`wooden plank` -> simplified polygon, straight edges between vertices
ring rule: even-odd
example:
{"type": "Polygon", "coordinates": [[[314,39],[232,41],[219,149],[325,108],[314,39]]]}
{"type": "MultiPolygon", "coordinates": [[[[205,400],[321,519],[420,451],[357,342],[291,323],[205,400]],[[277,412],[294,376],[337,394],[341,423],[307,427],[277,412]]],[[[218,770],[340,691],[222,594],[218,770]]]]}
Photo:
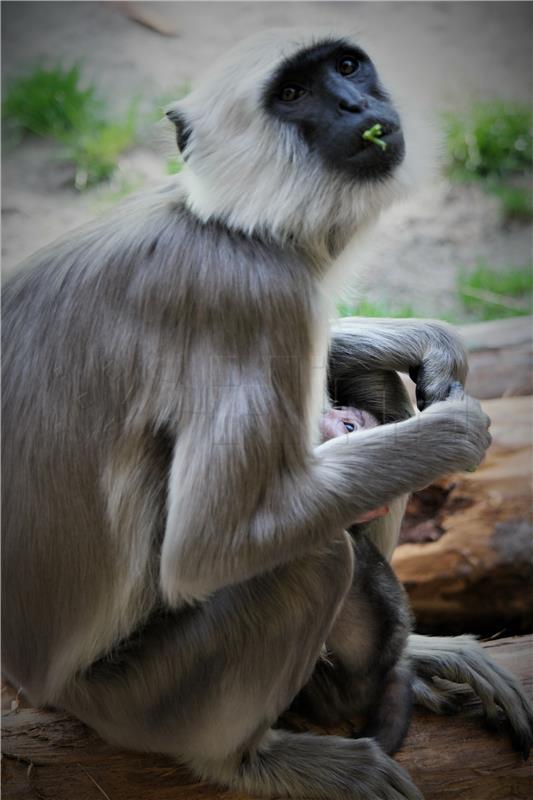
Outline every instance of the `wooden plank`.
{"type": "MultiPolygon", "coordinates": [[[[247,796],[229,792],[195,781],[187,771],[168,758],[155,755],[126,752],[107,745],[81,723],[65,714],[46,710],[22,709],[3,716],[3,800],[135,800],[252,800],[247,796]]],[[[531,760],[526,764],[511,748],[507,738],[486,731],[480,723],[478,706],[472,705],[470,716],[438,717],[425,712],[417,712],[405,744],[398,758],[424,793],[427,800],[530,800],[533,775],[531,760]]],[[[514,672],[523,682],[529,694],[533,698],[533,636],[491,642],[484,644],[496,661],[514,672]]]]}
{"type": "MultiPolygon", "coordinates": [[[[396,758],[409,772],[415,783],[423,792],[426,800],[530,800],[533,796],[533,760],[530,756],[527,763],[510,748],[508,738],[486,731],[480,723],[478,712],[472,707],[472,718],[454,717],[442,718],[425,711],[416,713],[405,746],[396,758]]],[[[505,667],[519,677],[526,689],[529,698],[533,699],[533,635],[484,643],[496,662],[505,667]]]]}
{"type": "MultiPolygon", "coordinates": [[[[533,397],[516,397],[485,401],[483,405],[492,420],[491,430],[493,442],[484,461],[474,473],[460,473],[437,483],[444,490],[439,494],[434,488],[417,493],[420,498],[428,496],[427,519],[416,526],[423,531],[425,523],[440,533],[438,540],[401,544],[394,553],[393,562],[396,573],[407,589],[418,625],[427,630],[463,631],[468,630],[490,633],[510,625],[515,632],[528,632],[533,618],[533,519],[531,511],[532,417],[533,397]],[[432,507],[431,499],[439,503],[439,507],[432,507]]],[[[409,539],[409,514],[402,529],[402,541],[409,539]]],[[[410,542],[417,541],[416,528],[410,542]]]]}
{"type": "Polygon", "coordinates": [[[533,394],[533,317],[527,316],[459,326],[459,331],[466,345],[469,355],[469,373],[466,385],[468,393],[480,399],[485,399],[533,394]]]}

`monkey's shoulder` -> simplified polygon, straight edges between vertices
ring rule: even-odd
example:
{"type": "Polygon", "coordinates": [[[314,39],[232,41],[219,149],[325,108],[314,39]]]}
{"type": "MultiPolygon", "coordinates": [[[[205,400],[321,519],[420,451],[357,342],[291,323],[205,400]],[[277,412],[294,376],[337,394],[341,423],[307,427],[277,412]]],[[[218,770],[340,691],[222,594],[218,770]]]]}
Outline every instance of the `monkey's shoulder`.
{"type": "MultiPolygon", "coordinates": [[[[163,193],[151,201],[149,213],[141,213],[137,224],[128,226],[125,234],[128,238],[119,249],[121,264],[110,261],[107,269],[127,274],[127,284],[124,288],[123,302],[142,303],[144,311],[150,304],[156,309],[168,308],[169,319],[184,312],[199,325],[207,324],[226,325],[229,319],[246,324],[247,328],[282,322],[297,326],[302,319],[313,315],[317,299],[316,275],[304,255],[291,246],[283,246],[271,239],[233,229],[217,219],[201,220],[187,208],[185,201],[163,193]]],[[[138,208],[132,208],[131,212],[138,213],[138,208]]]]}
{"type": "MultiPolygon", "coordinates": [[[[270,300],[287,295],[300,295],[312,290],[316,283],[313,268],[302,253],[290,245],[282,245],[270,237],[258,233],[250,234],[228,226],[225,222],[217,219],[202,220],[189,210],[184,200],[168,204],[158,213],[158,223],[149,237],[148,254],[152,260],[152,270],[155,277],[181,278],[188,287],[192,287],[205,294],[205,299],[209,301],[209,289],[215,290],[217,304],[224,299],[223,294],[226,290],[237,300],[241,294],[247,296],[248,301],[259,300],[265,305],[265,295],[270,300]]],[[[142,245],[147,245],[147,238],[142,245]]]]}
{"type": "Polygon", "coordinates": [[[141,303],[145,307],[155,305],[178,307],[185,303],[216,309],[222,314],[235,313],[246,308],[257,313],[268,307],[278,314],[295,306],[297,313],[303,313],[312,300],[316,285],[312,269],[300,252],[257,235],[247,235],[216,220],[202,221],[188,209],[179,188],[166,185],[128,199],[107,214],[40,250],[26,261],[6,288],[8,302],[37,297],[61,303],[63,297],[84,296],[112,302],[116,312],[141,303]]]}

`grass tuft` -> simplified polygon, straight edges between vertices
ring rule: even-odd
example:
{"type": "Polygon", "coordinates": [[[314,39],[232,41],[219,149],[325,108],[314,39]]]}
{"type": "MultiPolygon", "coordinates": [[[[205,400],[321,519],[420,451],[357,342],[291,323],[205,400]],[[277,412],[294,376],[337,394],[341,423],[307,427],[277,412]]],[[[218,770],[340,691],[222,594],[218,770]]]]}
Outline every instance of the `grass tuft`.
{"type": "Polygon", "coordinates": [[[337,306],[337,310],[339,317],[357,316],[366,317],[385,317],[400,318],[413,317],[417,316],[411,306],[407,305],[400,307],[394,307],[385,302],[381,303],[375,303],[363,300],[356,304],[352,304],[342,303],[337,306]]]}
{"type": "Polygon", "coordinates": [[[113,119],[108,116],[105,103],[100,99],[94,86],[84,83],[80,65],[76,64],[68,68],[59,65],[48,68],[39,66],[30,73],[13,81],[8,87],[2,106],[3,110],[4,130],[8,137],[16,140],[27,134],[55,139],[61,145],[61,158],[74,164],[74,185],[81,190],[109,178],[116,168],[120,154],[132,144],[136,136],[137,122],[137,102],[133,102],[123,118],[113,119]]]}
{"type": "Polygon", "coordinates": [[[448,155],[448,170],[451,176],[457,179],[483,179],[489,177],[503,178],[533,166],[533,141],[532,130],[533,122],[530,109],[524,106],[496,101],[496,102],[476,104],[467,114],[461,115],[448,113],[444,116],[448,155]]]}
{"type": "Polygon", "coordinates": [[[25,133],[55,138],[59,138],[90,123],[101,113],[102,105],[92,85],[83,86],[80,64],[75,64],[67,70],[59,65],[48,68],[39,66],[30,73],[11,82],[8,86],[2,105],[4,122],[9,126],[11,132],[21,135],[25,133]]]}
{"type": "Polygon", "coordinates": [[[499,198],[506,217],[519,220],[527,221],[533,219],[533,187],[526,187],[516,186],[502,182],[497,182],[489,187],[491,192],[499,198]]]}
{"type": "Polygon", "coordinates": [[[112,121],[96,120],[91,130],[77,132],[76,136],[65,142],[64,158],[72,162],[75,166],[75,187],[79,190],[83,190],[88,187],[108,179],[112,176],[117,166],[119,157],[134,141],[136,132],[136,112],[137,104],[133,103],[123,119],[112,121]]]}
{"type": "Polygon", "coordinates": [[[533,169],[533,118],[530,109],[526,106],[497,101],[476,104],[465,114],[444,114],[447,157],[446,170],[451,179],[457,181],[480,181],[486,189],[499,197],[505,214],[509,217],[531,218],[533,214],[532,189],[531,178],[525,186],[516,185],[516,179],[533,169]]]}
{"type": "Polygon", "coordinates": [[[465,310],[470,316],[482,321],[526,315],[532,313],[533,297],[533,266],[520,268],[494,269],[480,262],[472,273],[461,272],[458,279],[458,295],[465,310]]]}

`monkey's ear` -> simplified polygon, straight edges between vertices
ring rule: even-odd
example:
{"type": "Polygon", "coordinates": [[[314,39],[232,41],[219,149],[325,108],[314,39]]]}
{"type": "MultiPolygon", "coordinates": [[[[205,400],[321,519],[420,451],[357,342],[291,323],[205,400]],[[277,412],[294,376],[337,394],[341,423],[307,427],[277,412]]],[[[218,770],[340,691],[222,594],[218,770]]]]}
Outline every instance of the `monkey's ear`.
{"type": "Polygon", "coordinates": [[[178,149],[183,154],[189,140],[192,130],[190,124],[181,110],[176,106],[171,106],[166,111],[166,117],[175,125],[176,131],[176,137],[178,149]]]}

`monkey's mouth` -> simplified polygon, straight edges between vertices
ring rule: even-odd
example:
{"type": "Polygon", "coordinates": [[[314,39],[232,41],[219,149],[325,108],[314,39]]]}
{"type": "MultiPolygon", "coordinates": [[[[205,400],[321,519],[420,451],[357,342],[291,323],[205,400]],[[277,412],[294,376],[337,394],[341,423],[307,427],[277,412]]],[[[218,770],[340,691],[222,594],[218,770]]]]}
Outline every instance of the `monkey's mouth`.
{"type": "Polygon", "coordinates": [[[351,153],[348,157],[348,162],[359,173],[360,177],[375,176],[389,172],[402,161],[405,153],[405,144],[402,130],[400,126],[390,122],[373,123],[359,126],[354,133],[351,153]],[[378,141],[370,139],[363,139],[363,133],[375,124],[379,124],[381,128],[378,141]]]}
{"type": "Polygon", "coordinates": [[[403,134],[399,125],[395,125],[390,123],[377,123],[372,124],[374,128],[379,127],[380,131],[379,135],[374,138],[368,138],[364,137],[365,132],[368,132],[371,128],[359,126],[356,135],[356,140],[359,151],[369,149],[381,150],[385,154],[389,146],[394,147],[403,142],[403,134]],[[385,147],[379,146],[379,142],[385,147]]]}

